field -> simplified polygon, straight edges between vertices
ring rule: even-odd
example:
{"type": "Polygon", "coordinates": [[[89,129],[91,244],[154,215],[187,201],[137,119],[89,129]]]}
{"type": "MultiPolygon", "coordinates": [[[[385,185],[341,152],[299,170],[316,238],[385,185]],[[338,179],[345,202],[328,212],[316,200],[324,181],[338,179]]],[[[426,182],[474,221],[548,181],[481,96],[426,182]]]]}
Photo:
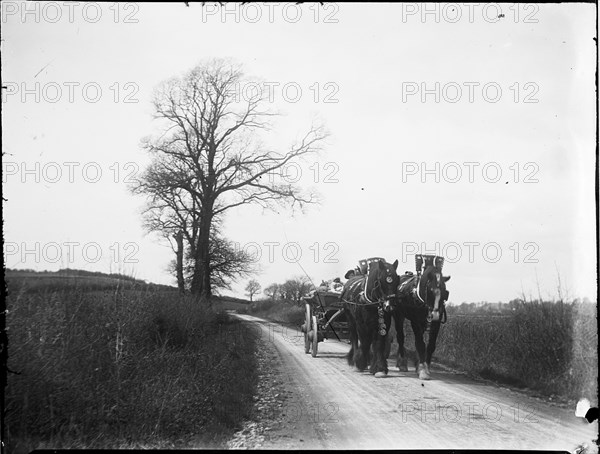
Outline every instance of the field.
{"type": "Polygon", "coordinates": [[[593,304],[575,302],[533,302],[515,304],[498,313],[486,311],[462,314],[459,308],[448,308],[449,321],[441,330],[436,355],[438,359],[468,372],[537,390],[548,396],[562,397],[573,400],[585,397],[594,401],[597,395],[598,358],[597,307],[593,304]]]}
{"type": "Polygon", "coordinates": [[[257,378],[254,354],[256,346],[254,339],[239,322],[229,319],[217,298],[213,309],[207,309],[188,299],[180,298],[176,290],[116,276],[59,276],[50,274],[43,276],[8,271],[6,278],[9,290],[7,323],[9,338],[9,373],[5,397],[5,433],[9,451],[19,453],[41,448],[164,448],[223,447],[224,443],[249,415],[257,378]]]}

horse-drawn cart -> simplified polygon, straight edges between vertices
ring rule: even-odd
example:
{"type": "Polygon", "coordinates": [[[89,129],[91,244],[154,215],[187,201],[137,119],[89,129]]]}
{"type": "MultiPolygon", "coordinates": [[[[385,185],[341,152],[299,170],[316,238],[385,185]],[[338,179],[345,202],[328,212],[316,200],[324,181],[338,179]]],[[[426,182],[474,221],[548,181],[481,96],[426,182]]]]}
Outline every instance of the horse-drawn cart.
{"type": "Polygon", "coordinates": [[[305,305],[305,321],[301,328],[304,334],[305,346],[305,353],[311,353],[313,357],[316,357],[318,352],[318,343],[327,337],[327,333],[332,332],[337,338],[341,334],[347,334],[347,324],[343,311],[343,303],[340,298],[340,293],[331,292],[315,291],[311,296],[303,298],[305,305]]]}

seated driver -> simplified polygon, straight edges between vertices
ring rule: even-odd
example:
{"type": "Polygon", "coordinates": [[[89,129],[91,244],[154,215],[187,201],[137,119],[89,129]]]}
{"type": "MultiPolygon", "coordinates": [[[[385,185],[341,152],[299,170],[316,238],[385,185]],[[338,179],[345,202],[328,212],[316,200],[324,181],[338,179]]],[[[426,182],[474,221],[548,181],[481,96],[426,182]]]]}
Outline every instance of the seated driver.
{"type": "Polygon", "coordinates": [[[336,277],[332,282],[332,290],[330,290],[337,293],[341,293],[343,289],[343,285],[339,277],[336,277]]]}

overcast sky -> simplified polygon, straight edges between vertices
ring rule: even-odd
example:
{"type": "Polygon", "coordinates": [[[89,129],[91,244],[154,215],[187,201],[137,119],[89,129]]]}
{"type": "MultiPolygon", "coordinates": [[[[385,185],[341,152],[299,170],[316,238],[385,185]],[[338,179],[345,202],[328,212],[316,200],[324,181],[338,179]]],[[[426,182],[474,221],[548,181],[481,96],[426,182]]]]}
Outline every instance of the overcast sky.
{"type": "MultiPolygon", "coordinates": [[[[596,298],[596,265],[594,181],[595,147],[595,6],[591,4],[383,4],[227,5],[228,12],[212,4],[96,4],[30,3],[2,2],[3,152],[5,259],[8,267],[56,270],[67,267],[108,272],[122,271],[148,281],[175,284],[166,269],[174,253],[157,235],[145,234],[140,217],[144,199],[130,195],[126,186],[150,161],[140,146],[141,138],[158,132],[150,103],[153,89],[165,79],[181,75],[207,58],[224,57],[243,65],[246,75],[271,88],[272,108],[280,113],[268,140],[284,151],[317,120],[331,132],[322,154],[276,177],[318,190],[323,202],[303,213],[281,210],[275,214],[250,205],[228,213],[223,234],[259,258],[261,273],[255,277],[264,286],[306,273],[316,282],[341,276],[361,258],[377,256],[400,261],[399,271],[414,269],[414,252],[445,254],[451,302],[506,301],[522,295],[548,298],[557,297],[557,275],[570,296],[596,298]]],[[[241,297],[246,281],[241,281],[233,292],[241,297]]]]}

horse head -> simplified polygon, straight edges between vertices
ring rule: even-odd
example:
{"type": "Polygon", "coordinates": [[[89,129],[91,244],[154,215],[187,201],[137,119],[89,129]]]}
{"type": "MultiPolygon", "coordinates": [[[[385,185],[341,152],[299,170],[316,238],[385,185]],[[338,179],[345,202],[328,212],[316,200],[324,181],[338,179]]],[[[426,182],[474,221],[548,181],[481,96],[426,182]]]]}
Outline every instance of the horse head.
{"type": "Polygon", "coordinates": [[[396,272],[398,264],[398,259],[392,265],[383,260],[376,260],[368,264],[366,284],[365,285],[365,295],[369,301],[382,301],[384,310],[389,311],[392,309],[392,302],[395,301],[395,292],[399,282],[399,277],[396,272]]]}
{"type": "Polygon", "coordinates": [[[428,321],[436,321],[440,320],[440,311],[441,305],[447,300],[449,292],[446,289],[445,283],[450,279],[450,276],[443,276],[440,268],[435,266],[427,266],[420,279],[418,291],[418,296],[425,304],[428,310],[428,321]]]}

